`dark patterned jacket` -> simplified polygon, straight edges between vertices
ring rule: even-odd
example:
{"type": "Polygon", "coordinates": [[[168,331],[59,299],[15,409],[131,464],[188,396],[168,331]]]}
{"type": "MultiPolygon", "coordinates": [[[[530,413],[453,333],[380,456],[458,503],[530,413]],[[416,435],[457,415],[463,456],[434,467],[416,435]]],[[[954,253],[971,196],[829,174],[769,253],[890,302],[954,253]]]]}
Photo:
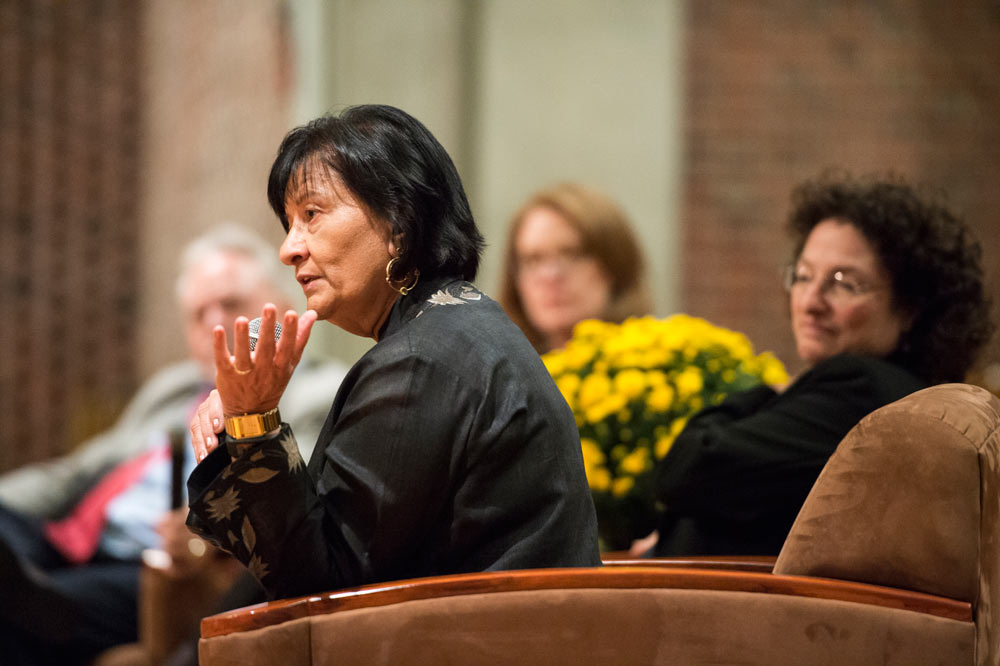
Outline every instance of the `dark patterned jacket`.
{"type": "Polygon", "coordinates": [[[440,280],[423,283],[394,305],[378,342],[347,372],[307,468],[299,457],[290,428],[283,426],[279,436],[263,439],[233,461],[221,445],[198,466],[189,478],[190,525],[200,534],[236,556],[257,576],[272,599],[374,582],[458,572],[599,564],[596,519],[585,476],[575,419],[533,348],[496,303],[465,282],[440,280]]]}

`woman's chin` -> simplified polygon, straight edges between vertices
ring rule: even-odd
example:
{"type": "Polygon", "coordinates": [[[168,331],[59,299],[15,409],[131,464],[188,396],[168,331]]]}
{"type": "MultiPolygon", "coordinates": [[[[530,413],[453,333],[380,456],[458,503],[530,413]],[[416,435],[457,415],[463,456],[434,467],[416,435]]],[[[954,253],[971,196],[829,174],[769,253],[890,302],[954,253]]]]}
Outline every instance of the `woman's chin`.
{"type": "Polygon", "coordinates": [[[837,352],[826,346],[812,345],[800,345],[797,350],[799,358],[809,366],[813,366],[834,356],[837,352]]]}
{"type": "Polygon", "coordinates": [[[328,300],[315,297],[307,297],[306,302],[306,309],[315,311],[317,314],[317,321],[329,321],[334,309],[328,300]]]}

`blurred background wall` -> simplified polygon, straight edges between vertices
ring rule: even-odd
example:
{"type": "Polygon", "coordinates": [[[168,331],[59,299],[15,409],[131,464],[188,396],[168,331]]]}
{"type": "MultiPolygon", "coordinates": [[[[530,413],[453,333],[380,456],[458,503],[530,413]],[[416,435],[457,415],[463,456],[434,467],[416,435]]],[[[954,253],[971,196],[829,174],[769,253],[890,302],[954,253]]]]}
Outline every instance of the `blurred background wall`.
{"type": "MultiPolygon", "coordinates": [[[[955,210],[963,213],[983,244],[985,264],[996,301],[1000,252],[1000,124],[995,120],[1000,112],[1000,3],[993,1],[924,2],[919,0],[715,2],[688,2],[684,125],[682,258],[683,264],[682,308],[748,334],[758,346],[773,348],[784,362],[797,368],[778,271],[790,258],[780,225],[789,208],[789,192],[795,184],[830,168],[862,173],[893,170],[912,182],[943,190],[955,210]]],[[[996,363],[1000,340],[995,340],[986,360],[996,363]]]]}
{"type": "Polygon", "coordinates": [[[61,2],[43,3],[4,0],[0,5],[0,320],[0,470],[65,449],[71,434],[91,432],[107,424],[138,380],[142,352],[136,314],[142,294],[140,277],[143,263],[138,253],[144,232],[140,217],[140,175],[144,168],[140,148],[145,103],[141,100],[142,6],[130,3],[61,2]]]}
{"type": "MultiPolygon", "coordinates": [[[[531,191],[559,180],[576,180],[601,188],[620,201],[633,219],[649,256],[658,316],[682,310],[747,333],[759,349],[771,349],[796,370],[778,271],[789,258],[782,227],[792,186],[831,167],[863,172],[889,170],[942,189],[980,235],[995,294],[1000,237],[995,220],[1000,191],[1000,2],[981,0],[928,3],[917,0],[764,0],[752,3],[721,0],[5,0],[0,3],[0,276],[0,410],[0,470],[59,452],[108,423],[137,385],[163,364],[184,356],[172,294],[177,252],[197,231],[222,220],[242,221],[279,244],[282,233],[263,196],[268,168],[282,135],[295,124],[353,103],[378,102],[399,105],[426,123],[454,157],[489,245],[478,283],[489,292],[495,288],[508,217],[531,191]]],[[[322,324],[310,346],[316,353],[354,360],[369,344],[322,324]]],[[[996,342],[981,367],[1000,361],[996,342]]]]}

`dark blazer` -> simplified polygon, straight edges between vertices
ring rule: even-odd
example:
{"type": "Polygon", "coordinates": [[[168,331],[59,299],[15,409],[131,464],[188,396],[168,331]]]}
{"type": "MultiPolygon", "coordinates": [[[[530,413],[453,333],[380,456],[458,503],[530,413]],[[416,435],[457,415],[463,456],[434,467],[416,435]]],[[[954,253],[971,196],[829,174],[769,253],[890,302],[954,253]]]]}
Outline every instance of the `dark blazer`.
{"type": "Polygon", "coordinates": [[[296,454],[290,429],[259,443],[230,464],[222,446],[203,461],[190,477],[191,525],[245,563],[273,599],[386,580],[469,571],[599,564],[596,520],[583,465],[578,432],[571,412],[532,346],[497,304],[465,281],[427,281],[395,303],[379,340],[345,376],[306,471],[296,454]]]}
{"type": "Polygon", "coordinates": [[[839,355],[814,366],[780,394],[765,386],[732,395],[721,404],[704,410],[692,418],[656,469],[656,497],[663,505],[655,554],[663,556],[709,554],[737,555],[742,554],[777,555],[796,515],[826,461],[849,430],[871,411],[927,386],[925,382],[898,366],[875,358],[839,355]]]}

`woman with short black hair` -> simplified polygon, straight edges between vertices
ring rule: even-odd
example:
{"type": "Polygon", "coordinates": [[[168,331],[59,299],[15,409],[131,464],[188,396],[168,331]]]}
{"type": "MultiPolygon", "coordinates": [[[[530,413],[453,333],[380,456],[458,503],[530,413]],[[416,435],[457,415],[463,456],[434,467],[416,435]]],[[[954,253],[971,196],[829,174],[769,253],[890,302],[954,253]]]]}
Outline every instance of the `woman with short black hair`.
{"type": "MultiPolygon", "coordinates": [[[[200,408],[192,423],[192,442],[200,464],[190,478],[191,527],[244,562],[273,599],[380,581],[471,571],[599,564],[595,515],[584,472],[578,434],[572,414],[535,351],[499,306],[472,285],[482,244],[457,172],[446,152],[422,124],[397,108],[371,105],[351,108],[292,131],[283,141],[269,178],[268,197],[287,234],[280,251],[282,261],[294,268],[310,308],[302,316],[286,311],[279,341],[265,334],[251,353],[246,319],[237,320],[232,353],[221,328],[214,332],[218,389],[200,408]],[[275,407],[317,318],[377,341],[345,377],[307,468],[297,459],[293,434],[277,415],[275,407]]],[[[274,306],[263,310],[261,332],[272,331],[278,318],[274,306]]]]}

